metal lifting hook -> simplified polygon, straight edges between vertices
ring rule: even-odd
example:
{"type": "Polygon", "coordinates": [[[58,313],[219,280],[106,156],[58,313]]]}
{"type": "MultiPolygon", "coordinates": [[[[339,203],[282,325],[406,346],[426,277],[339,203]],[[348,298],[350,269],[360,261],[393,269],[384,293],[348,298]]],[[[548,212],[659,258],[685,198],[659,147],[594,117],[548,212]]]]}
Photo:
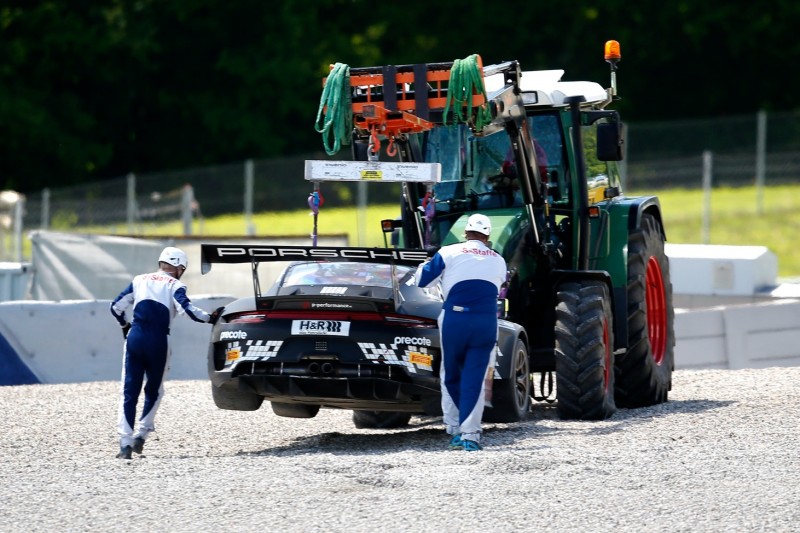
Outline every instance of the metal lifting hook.
{"type": "Polygon", "coordinates": [[[370,161],[377,161],[380,148],[381,142],[377,134],[376,128],[373,126],[370,130],[369,146],[368,151],[368,157],[370,161]]]}
{"type": "Polygon", "coordinates": [[[390,137],[389,142],[386,149],[386,154],[391,157],[394,157],[397,153],[397,148],[395,144],[395,139],[394,137],[390,137]]]}

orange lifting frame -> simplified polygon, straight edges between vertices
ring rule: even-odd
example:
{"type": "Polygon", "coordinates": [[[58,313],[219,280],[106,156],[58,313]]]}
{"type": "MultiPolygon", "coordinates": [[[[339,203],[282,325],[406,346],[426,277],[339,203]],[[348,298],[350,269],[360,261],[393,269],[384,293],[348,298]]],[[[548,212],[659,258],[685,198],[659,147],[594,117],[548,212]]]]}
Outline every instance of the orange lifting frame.
{"type": "MultiPolygon", "coordinates": [[[[373,127],[381,134],[391,138],[403,133],[416,133],[432,129],[436,124],[415,115],[416,105],[414,94],[409,94],[407,88],[416,82],[414,72],[397,72],[395,76],[396,110],[389,110],[384,107],[384,100],[382,96],[385,92],[383,75],[379,73],[350,75],[350,86],[362,90],[365,101],[351,103],[354,125],[364,131],[373,131],[373,127]]],[[[432,95],[427,99],[429,110],[440,111],[445,108],[447,101],[447,91],[450,78],[451,68],[441,68],[437,65],[426,72],[427,89],[432,95]]],[[[473,107],[483,106],[487,101],[483,94],[473,92],[471,103],[473,107]]],[[[483,68],[482,59],[478,55],[477,62],[481,73],[483,68]]]]}

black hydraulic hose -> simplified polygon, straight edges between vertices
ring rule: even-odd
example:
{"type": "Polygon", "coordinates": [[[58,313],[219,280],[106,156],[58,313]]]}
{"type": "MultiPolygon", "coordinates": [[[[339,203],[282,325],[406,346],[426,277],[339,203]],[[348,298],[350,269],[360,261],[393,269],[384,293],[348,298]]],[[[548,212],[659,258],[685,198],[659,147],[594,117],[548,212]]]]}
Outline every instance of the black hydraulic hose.
{"type": "Polygon", "coordinates": [[[576,165],[578,188],[576,201],[578,217],[578,260],[577,269],[582,270],[588,270],[589,242],[588,193],[586,173],[581,132],[581,123],[580,104],[586,99],[582,96],[574,96],[566,99],[570,106],[572,141],[576,165]]]}

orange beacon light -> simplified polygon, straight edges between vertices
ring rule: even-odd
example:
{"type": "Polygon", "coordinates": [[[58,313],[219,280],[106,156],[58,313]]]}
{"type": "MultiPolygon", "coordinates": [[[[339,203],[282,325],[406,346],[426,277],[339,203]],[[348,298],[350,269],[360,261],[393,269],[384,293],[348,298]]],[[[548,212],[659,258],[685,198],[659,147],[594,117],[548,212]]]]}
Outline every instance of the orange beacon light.
{"type": "Polygon", "coordinates": [[[610,64],[611,74],[611,95],[616,97],[617,93],[616,78],[617,62],[621,60],[621,54],[619,41],[614,40],[609,40],[605,43],[604,52],[604,59],[610,64]]]}
{"type": "Polygon", "coordinates": [[[620,45],[618,41],[610,40],[605,43],[605,50],[604,57],[606,61],[613,64],[621,59],[620,45]]]}

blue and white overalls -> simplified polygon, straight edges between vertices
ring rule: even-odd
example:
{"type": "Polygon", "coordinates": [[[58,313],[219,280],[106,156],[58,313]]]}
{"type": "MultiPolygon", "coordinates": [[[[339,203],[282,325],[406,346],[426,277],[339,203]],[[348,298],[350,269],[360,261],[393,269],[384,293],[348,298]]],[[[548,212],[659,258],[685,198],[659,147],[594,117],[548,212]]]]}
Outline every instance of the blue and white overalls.
{"type": "Polygon", "coordinates": [[[432,285],[441,277],[444,305],[438,319],[442,350],[442,364],[440,372],[443,418],[448,433],[453,435],[461,433],[463,439],[479,442],[484,404],[484,381],[497,340],[498,333],[497,310],[497,299],[501,285],[506,281],[507,265],[502,257],[478,240],[468,241],[442,247],[429,262],[419,266],[416,275],[417,286],[424,287],[432,285]]]}
{"type": "Polygon", "coordinates": [[[186,285],[162,270],[153,273],[136,276],[131,283],[112,303],[110,309],[112,314],[123,327],[127,322],[125,311],[133,306],[133,317],[124,348],[122,376],[123,388],[119,409],[118,428],[121,446],[132,446],[134,438],[146,439],[148,434],[154,430],[154,417],[164,393],[163,382],[167,372],[170,353],[169,333],[172,320],[177,313],[188,315],[194,321],[204,323],[209,321],[210,315],[192,304],[186,293],[186,285]],[[138,429],[134,435],[135,416],[139,395],[146,376],[147,380],[144,390],[145,399],[138,429]]]}

